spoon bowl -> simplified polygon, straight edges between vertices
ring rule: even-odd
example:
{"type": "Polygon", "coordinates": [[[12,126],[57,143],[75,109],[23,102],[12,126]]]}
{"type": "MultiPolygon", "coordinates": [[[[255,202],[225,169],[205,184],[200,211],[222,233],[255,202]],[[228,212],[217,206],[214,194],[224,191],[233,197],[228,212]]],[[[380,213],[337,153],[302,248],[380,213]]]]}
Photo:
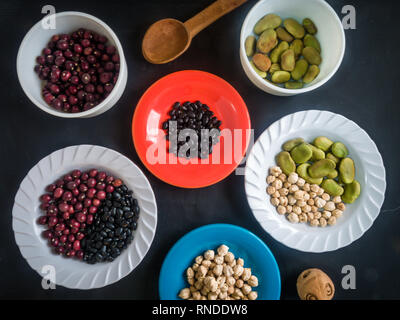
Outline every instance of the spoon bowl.
{"type": "Polygon", "coordinates": [[[192,38],[209,25],[221,17],[247,1],[248,0],[217,0],[208,7],[184,23],[172,18],[168,18],[160,20],[151,25],[145,34],[142,43],[142,53],[145,59],[151,63],[156,64],[160,64],[167,63],[175,59],[185,52],[190,45],[192,38]]]}

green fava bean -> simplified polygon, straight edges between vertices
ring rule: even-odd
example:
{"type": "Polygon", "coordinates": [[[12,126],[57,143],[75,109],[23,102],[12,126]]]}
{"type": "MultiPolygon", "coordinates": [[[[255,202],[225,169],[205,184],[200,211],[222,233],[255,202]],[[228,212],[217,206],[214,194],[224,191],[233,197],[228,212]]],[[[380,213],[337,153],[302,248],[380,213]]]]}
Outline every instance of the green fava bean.
{"type": "Polygon", "coordinates": [[[257,34],[261,34],[263,32],[268,29],[274,29],[280,26],[282,22],[282,20],[278,15],[274,14],[268,14],[265,16],[257,22],[254,28],[254,32],[257,34]]]}
{"type": "Polygon", "coordinates": [[[284,83],[290,80],[290,73],[286,71],[277,71],[273,73],[271,78],[272,82],[277,83],[284,83]]]}
{"type": "Polygon", "coordinates": [[[301,89],[303,87],[303,83],[300,81],[290,81],[285,83],[285,88],[288,89],[301,89]]]}
{"type": "Polygon", "coordinates": [[[292,42],[294,40],[293,36],[288,33],[284,28],[280,27],[279,26],[276,30],[277,36],[280,40],[288,42],[292,42]]]}
{"type": "Polygon", "coordinates": [[[315,65],[311,65],[308,69],[306,73],[303,78],[303,82],[309,84],[307,83],[311,83],[318,75],[320,71],[319,67],[315,65]]]}
{"type": "Polygon", "coordinates": [[[340,162],[339,167],[339,172],[342,183],[349,184],[353,182],[355,177],[355,168],[354,161],[350,158],[345,158],[340,162]]]}
{"type": "Polygon", "coordinates": [[[332,179],[333,179],[337,178],[339,174],[337,170],[336,169],[334,170],[329,174],[328,173],[327,178],[332,179]]]}
{"type": "Polygon", "coordinates": [[[318,136],[320,137],[315,138],[313,142],[314,145],[318,148],[326,152],[329,150],[333,143],[329,138],[322,136],[318,136]]]}
{"type": "Polygon", "coordinates": [[[285,22],[283,23],[286,30],[297,39],[301,39],[303,38],[305,34],[305,30],[303,26],[294,19],[290,18],[287,19],[283,21],[285,22]]]}
{"type": "Polygon", "coordinates": [[[315,48],[311,47],[305,47],[302,52],[302,53],[304,57],[310,64],[315,65],[320,65],[322,61],[321,55],[320,54],[315,48]]]}
{"type": "Polygon", "coordinates": [[[344,190],[335,180],[331,179],[326,179],[322,182],[321,186],[325,191],[327,193],[331,196],[333,197],[337,196],[341,196],[344,192],[344,190]]]}
{"type": "Polygon", "coordinates": [[[295,59],[295,54],[293,49],[288,49],[282,53],[281,56],[281,68],[286,71],[293,71],[295,67],[296,60],[295,59]]]}
{"type": "Polygon", "coordinates": [[[346,203],[352,204],[359,196],[361,192],[361,187],[358,181],[356,180],[355,179],[352,183],[348,184],[346,184],[344,188],[344,192],[342,196],[342,200],[346,203]]]}
{"type": "Polygon", "coordinates": [[[332,145],[331,150],[333,154],[334,155],[339,158],[343,158],[347,157],[349,153],[347,148],[343,143],[339,142],[336,142],[332,145]]]}
{"type": "Polygon", "coordinates": [[[318,148],[310,144],[308,144],[312,151],[312,156],[310,160],[313,161],[317,161],[325,158],[325,152],[318,148]]]}
{"type": "Polygon", "coordinates": [[[304,139],[302,138],[294,138],[296,139],[292,139],[284,143],[282,147],[283,150],[286,151],[290,152],[293,148],[299,145],[304,142],[304,139]]]}
{"type": "Polygon", "coordinates": [[[332,160],[337,164],[339,164],[340,160],[340,159],[335,156],[331,153],[328,153],[326,156],[326,158],[332,160]]]}
{"type": "Polygon", "coordinates": [[[269,71],[269,73],[273,74],[273,73],[277,71],[281,71],[280,65],[277,63],[273,63],[270,68],[269,71]]]}
{"type": "Polygon", "coordinates": [[[305,18],[303,21],[303,25],[307,32],[313,35],[317,33],[317,28],[313,22],[310,18],[305,18]]]}
{"type": "Polygon", "coordinates": [[[246,54],[248,57],[253,56],[255,52],[256,42],[256,38],[253,36],[248,36],[245,41],[245,50],[246,54]]]}
{"type": "Polygon", "coordinates": [[[305,74],[307,71],[309,65],[307,61],[305,59],[301,59],[296,62],[294,70],[291,73],[292,78],[297,81],[301,79],[305,74]]]}
{"type": "Polygon", "coordinates": [[[289,44],[285,41],[283,41],[279,43],[279,45],[275,48],[273,49],[270,55],[270,59],[272,63],[276,63],[278,62],[280,58],[282,53],[289,48],[289,44]]]}
{"type": "Polygon", "coordinates": [[[276,161],[278,165],[286,175],[290,175],[290,173],[295,172],[296,168],[296,164],[295,163],[291,157],[289,152],[285,151],[283,151],[279,153],[276,158],[276,161]]]}
{"type": "Polygon", "coordinates": [[[296,171],[300,177],[304,179],[307,183],[320,185],[322,183],[323,179],[324,178],[311,178],[308,173],[308,170],[311,165],[312,164],[307,163],[303,163],[297,167],[296,171]]]}
{"type": "Polygon", "coordinates": [[[312,151],[310,147],[309,147],[307,143],[303,143],[293,148],[290,153],[292,158],[295,162],[295,163],[300,164],[307,162],[312,156],[312,151]]]}
{"type": "Polygon", "coordinates": [[[302,41],[298,39],[297,39],[293,41],[290,46],[290,49],[293,49],[295,53],[297,59],[300,55],[301,55],[303,50],[304,46],[302,41]]]}
{"type": "Polygon", "coordinates": [[[318,161],[317,161],[312,164],[308,170],[308,174],[313,178],[322,178],[328,175],[334,170],[335,170],[336,165],[334,161],[327,159],[322,159],[318,161]]]}
{"type": "Polygon", "coordinates": [[[253,62],[254,61],[250,61],[250,63],[253,68],[260,77],[265,78],[267,77],[267,73],[262,71],[257,68],[253,62]]]}
{"type": "Polygon", "coordinates": [[[305,48],[306,47],[312,47],[318,51],[320,54],[321,52],[321,47],[319,42],[317,38],[310,34],[307,34],[304,38],[303,40],[305,48]]]}
{"type": "Polygon", "coordinates": [[[265,53],[265,54],[270,52],[277,44],[278,43],[276,33],[273,29],[266,29],[260,36],[257,42],[257,48],[260,52],[265,53]]]}

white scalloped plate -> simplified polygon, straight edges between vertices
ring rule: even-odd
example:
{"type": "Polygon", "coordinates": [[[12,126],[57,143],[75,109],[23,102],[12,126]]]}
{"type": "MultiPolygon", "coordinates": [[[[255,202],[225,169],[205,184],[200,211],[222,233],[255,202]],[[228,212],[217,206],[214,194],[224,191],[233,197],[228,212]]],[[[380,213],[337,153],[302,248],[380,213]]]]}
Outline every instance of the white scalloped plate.
{"type": "Polygon", "coordinates": [[[271,125],[259,138],[253,147],[248,158],[245,173],[245,188],[248,201],[255,217],[261,225],[273,238],[287,246],[301,251],[314,252],[323,252],[335,250],[348,245],[359,238],[370,228],[377,217],[384,200],[384,195],[386,187],[385,170],[381,156],[375,144],[364,130],[355,123],[340,115],[325,111],[311,110],[296,113],[286,116],[271,125]],[[270,198],[266,191],[267,184],[266,179],[269,167],[276,165],[275,157],[280,151],[283,143],[295,137],[301,137],[310,142],[316,137],[321,135],[326,136],[335,141],[341,141],[348,147],[351,158],[355,161],[356,169],[356,179],[361,183],[361,195],[354,203],[348,205],[342,217],[338,219],[336,225],[323,228],[314,228],[304,224],[292,224],[283,216],[279,215],[270,202],[270,198]]]}
{"type": "Polygon", "coordinates": [[[16,241],[24,258],[27,260],[28,264],[42,276],[42,268],[47,265],[54,266],[56,273],[55,283],[68,288],[81,289],[90,289],[102,287],[113,283],[128,275],[142,261],[150,247],[155,234],[157,222],[157,207],[155,197],[151,187],[147,179],[140,169],[129,159],[117,152],[100,146],[80,145],[65,148],[54,152],[43,159],[30,170],[28,174],[22,182],[16,195],[13,210],[13,228],[16,241]],[[37,224],[37,219],[41,214],[39,198],[45,191],[45,187],[75,168],[85,170],[96,167],[122,179],[127,186],[133,191],[141,209],[137,229],[134,234],[134,240],[127,249],[123,251],[119,257],[110,263],[102,263],[91,265],[75,259],[70,259],[54,254],[41,234],[45,228],[37,224]]]}

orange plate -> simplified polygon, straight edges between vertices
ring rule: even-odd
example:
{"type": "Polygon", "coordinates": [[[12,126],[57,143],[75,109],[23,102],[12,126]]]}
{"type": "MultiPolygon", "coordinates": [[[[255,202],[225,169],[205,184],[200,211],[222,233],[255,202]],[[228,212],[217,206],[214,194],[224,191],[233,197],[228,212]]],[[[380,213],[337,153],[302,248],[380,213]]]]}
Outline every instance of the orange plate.
{"type": "Polygon", "coordinates": [[[136,108],[132,122],[132,136],[137,153],[144,164],[155,176],[167,183],[175,186],[187,188],[197,188],[209,186],[220,181],[229,175],[240,163],[247,149],[251,132],[250,117],[245,103],[236,90],[224,80],[212,74],[205,72],[188,70],[170,74],[155,82],[142,96],[136,108]],[[213,147],[213,151],[208,160],[208,164],[203,163],[200,159],[185,160],[168,153],[164,130],[160,126],[166,120],[174,102],[196,101],[200,100],[203,104],[207,104],[217,117],[222,121],[221,130],[227,129],[234,138],[234,129],[242,129],[236,132],[237,139],[232,138],[239,147],[234,147],[235,143],[229,143],[229,138],[221,137],[220,142],[213,147]],[[164,152],[166,157],[159,156],[164,152]],[[157,148],[162,151],[153,151],[157,148]],[[155,161],[157,157],[162,160],[155,161]]]}

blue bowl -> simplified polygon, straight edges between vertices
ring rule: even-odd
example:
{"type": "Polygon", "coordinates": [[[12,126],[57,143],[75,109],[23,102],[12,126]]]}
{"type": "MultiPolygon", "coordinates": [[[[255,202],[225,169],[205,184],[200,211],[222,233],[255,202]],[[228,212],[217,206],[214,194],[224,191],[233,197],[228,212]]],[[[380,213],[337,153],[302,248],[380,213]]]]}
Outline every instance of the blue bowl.
{"type": "Polygon", "coordinates": [[[253,274],[257,276],[259,280],[259,286],[253,290],[258,291],[258,299],[263,300],[280,300],[281,285],[279,268],[273,255],[264,242],[251,232],[243,228],[237,226],[226,224],[212,224],[195,229],[184,236],[174,245],[167,255],[161,269],[159,281],[159,292],[161,300],[176,300],[180,299],[178,295],[181,289],[189,286],[185,278],[186,269],[193,264],[196,256],[201,255],[208,249],[212,249],[216,250],[221,244],[227,245],[236,258],[243,258],[245,263],[245,267],[250,267],[253,274]]]}

